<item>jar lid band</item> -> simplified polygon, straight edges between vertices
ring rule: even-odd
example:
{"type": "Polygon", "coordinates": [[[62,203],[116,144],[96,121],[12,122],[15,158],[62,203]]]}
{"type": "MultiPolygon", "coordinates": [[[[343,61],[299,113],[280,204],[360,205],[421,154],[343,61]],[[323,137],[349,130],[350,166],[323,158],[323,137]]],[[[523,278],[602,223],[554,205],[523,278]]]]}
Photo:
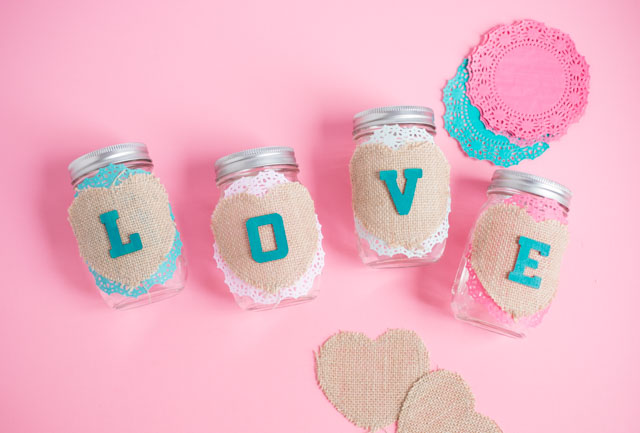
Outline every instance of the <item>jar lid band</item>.
{"type": "Polygon", "coordinates": [[[290,147],[283,147],[267,147],[255,148],[233,153],[220,158],[215,163],[216,181],[230,174],[259,167],[278,165],[289,165],[297,167],[297,163],[295,157],[294,149],[290,147]]]}
{"type": "Polygon", "coordinates": [[[572,196],[572,192],[568,188],[561,184],[551,180],[538,176],[514,170],[498,169],[493,174],[491,183],[488,188],[488,193],[509,189],[516,190],[529,193],[543,197],[553,199],[568,209],[572,196]]]}
{"type": "Polygon", "coordinates": [[[427,126],[431,129],[435,131],[434,113],[431,108],[422,106],[386,106],[370,109],[356,114],[353,119],[353,133],[355,134],[360,130],[368,127],[389,124],[418,124],[427,126]]]}
{"type": "Polygon", "coordinates": [[[138,142],[129,142],[114,145],[102,148],[83,155],[75,159],[69,164],[68,169],[73,184],[78,179],[85,175],[108,165],[138,160],[147,161],[152,162],[146,145],[138,142]]]}

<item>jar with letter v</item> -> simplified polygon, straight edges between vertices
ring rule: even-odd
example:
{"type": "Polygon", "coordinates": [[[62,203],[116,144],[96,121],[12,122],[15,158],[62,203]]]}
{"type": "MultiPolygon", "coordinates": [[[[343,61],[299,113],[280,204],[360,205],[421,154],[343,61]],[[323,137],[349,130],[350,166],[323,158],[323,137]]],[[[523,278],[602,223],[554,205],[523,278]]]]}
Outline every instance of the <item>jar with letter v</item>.
{"type": "Polygon", "coordinates": [[[352,190],[352,202],[359,252],[364,263],[375,268],[417,266],[437,261],[443,255],[449,228],[448,218],[450,210],[450,167],[443,153],[434,140],[435,128],[433,111],[429,108],[417,106],[392,106],[367,110],[354,116],[353,135],[356,145],[349,167],[352,190]]]}

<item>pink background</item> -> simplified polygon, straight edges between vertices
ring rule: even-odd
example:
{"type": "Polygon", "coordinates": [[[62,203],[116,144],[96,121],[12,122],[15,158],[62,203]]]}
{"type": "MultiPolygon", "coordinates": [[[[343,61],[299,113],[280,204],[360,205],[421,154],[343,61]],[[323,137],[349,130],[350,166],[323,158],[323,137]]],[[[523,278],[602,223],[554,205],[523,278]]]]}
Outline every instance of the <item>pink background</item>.
{"type": "Polygon", "coordinates": [[[639,145],[632,128],[639,124],[640,8],[635,0],[568,1],[432,2],[347,1],[290,2],[16,1],[0,5],[0,138],[4,160],[0,177],[4,205],[1,215],[3,294],[0,306],[0,431],[5,432],[355,432],[359,431],[331,406],[315,383],[313,351],[337,330],[363,331],[373,337],[388,328],[401,327],[418,331],[431,353],[432,366],[458,371],[474,389],[478,409],[494,418],[505,432],[640,432],[639,322],[640,286],[632,273],[638,266],[638,182],[639,145]],[[453,320],[449,308],[450,290],[464,243],[494,166],[467,158],[442,128],[441,88],[488,28],[520,18],[539,19],[570,34],[591,66],[591,94],[585,116],[539,160],[523,162],[518,168],[561,181],[576,191],[570,218],[572,236],[555,302],[542,326],[523,342],[498,336],[453,320]],[[313,194],[324,230],[327,257],[320,298],[304,306],[264,313],[246,313],[237,308],[213,262],[209,218],[218,195],[214,183],[213,160],[229,152],[264,145],[294,145],[301,167],[301,178],[313,194]],[[176,298],[136,310],[115,313],[105,306],[80,258],[65,212],[73,196],[65,166],[72,158],[99,147],[135,139],[148,143],[159,175],[168,188],[185,241],[190,273],[187,289],[176,298]],[[372,270],[361,265],[355,251],[347,165],[353,146],[350,136],[351,116],[359,110],[387,104],[426,104],[435,108],[439,133],[437,140],[452,164],[452,206],[450,239],[443,260],[429,267],[400,270],[372,270]]]}

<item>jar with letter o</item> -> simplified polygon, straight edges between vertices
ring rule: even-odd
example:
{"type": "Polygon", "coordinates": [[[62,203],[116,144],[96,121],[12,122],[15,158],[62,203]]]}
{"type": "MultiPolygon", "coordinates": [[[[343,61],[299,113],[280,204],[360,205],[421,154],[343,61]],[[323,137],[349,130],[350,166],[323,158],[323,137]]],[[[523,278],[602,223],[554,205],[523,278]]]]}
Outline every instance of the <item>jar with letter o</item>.
{"type": "Polygon", "coordinates": [[[261,310],[292,305],[314,299],[319,294],[316,280],[324,265],[321,227],[315,212],[314,203],[306,187],[298,181],[298,167],[293,149],[289,147],[263,147],[238,152],[223,157],[215,162],[216,179],[221,195],[212,216],[211,226],[214,236],[214,255],[218,268],[224,273],[224,281],[240,306],[248,310],[261,310]]]}

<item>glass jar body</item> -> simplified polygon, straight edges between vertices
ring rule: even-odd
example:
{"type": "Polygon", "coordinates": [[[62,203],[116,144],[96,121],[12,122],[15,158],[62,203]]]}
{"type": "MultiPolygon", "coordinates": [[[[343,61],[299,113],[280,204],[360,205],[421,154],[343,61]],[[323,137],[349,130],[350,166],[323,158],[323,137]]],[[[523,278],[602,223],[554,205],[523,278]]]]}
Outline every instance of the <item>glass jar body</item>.
{"type": "MultiPolygon", "coordinates": [[[[257,311],[268,310],[296,305],[310,301],[316,298],[319,293],[319,273],[305,276],[307,282],[306,289],[288,287],[273,294],[267,294],[256,287],[240,279],[229,267],[225,262],[216,243],[214,247],[214,255],[219,269],[223,271],[226,283],[236,302],[243,309],[249,311],[257,311]]],[[[220,194],[219,202],[236,194],[244,192],[258,196],[262,196],[275,186],[291,182],[299,183],[298,176],[299,171],[296,166],[286,165],[272,165],[264,167],[257,167],[230,174],[217,181],[220,194]]],[[[323,265],[324,253],[319,245],[323,265]]],[[[317,260],[314,260],[313,266],[318,267],[317,260]]],[[[285,205],[295,206],[295,203],[286,203],[285,205]]],[[[249,242],[246,238],[238,242],[249,242]]]]}
{"type": "MultiPolygon", "coordinates": [[[[488,193],[488,198],[481,209],[468,238],[452,289],[452,310],[456,318],[481,328],[504,335],[517,338],[523,338],[531,328],[538,326],[549,309],[550,304],[527,316],[516,316],[502,308],[483,285],[477,271],[472,263],[474,233],[478,230],[480,221],[484,214],[494,207],[509,204],[517,204],[527,212],[537,223],[545,221],[554,220],[566,226],[568,219],[568,210],[556,201],[518,190],[505,190],[488,193]]],[[[499,267],[495,272],[505,278],[511,279],[510,275],[515,269],[516,263],[521,260],[520,254],[522,247],[521,245],[517,257],[505,267],[499,267]]],[[[533,269],[538,266],[538,261],[546,259],[530,250],[526,257],[536,258],[535,263],[531,263],[532,269],[526,269],[526,273],[532,275],[536,273],[533,269]]],[[[507,225],[515,224],[513,220],[507,218],[502,224],[507,225]]],[[[489,253],[495,257],[499,256],[499,248],[489,253]]],[[[537,290],[526,286],[520,286],[525,290],[537,290]]]]}
{"type": "MultiPolygon", "coordinates": [[[[100,276],[90,269],[100,293],[104,300],[110,307],[120,310],[128,309],[150,304],[154,302],[169,298],[177,294],[184,288],[187,275],[187,266],[184,254],[179,253],[175,259],[175,263],[172,263],[173,267],[171,276],[162,282],[154,283],[148,283],[143,287],[142,285],[137,287],[133,290],[137,295],[133,296],[130,291],[112,291],[109,293],[102,287],[108,287],[112,284],[105,284],[105,278],[100,276]]],[[[149,161],[134,160],[118,163],[116,167],[125,167],[132,170],[143,170],[149,173],[153,173],[153,164],[149,161]]],[[[73,181],[73,186],[76,187],[88,179],[93,179],[99,174],[101,169],[89,173],[73,181]]],[[[183,248],[178,235],[176,241],[180,246],[180,250],[183,248]]],[[[116,174],[112,181],[118,180],[119,174],[116,174]]]]}
{"type": "MultiPolygon", "coordinates": [[[[411,248],[386,241],[370,232],[358,218],[356,208],[356,193],[352,189],[355,226],[355,232],[358,250],[361,260],[367,265],[376,268],[393,268],[419,266],[426,265],[438,261],[444,253],[448,231],[448,217],[450,206],[450,200],[446,203],[447,209],[444,218],[435,232],[422,242],[420,248],[411,248]]],[[[361,146],[373,143],[383,143],[394,152],[408,145],[423,142],[431,143],[435,148],[434,138],[435,132],[433,128],[422,124],[388,124],[369,127],[358,131],[354,136],[357,151],[361,146]]],[[[383,195],[376,194],[372,191],[365,192],[369,200],[380,200],[393,201],[387,186],[383,195]]],[[[402,173],[397,169],[397,183],[399,190],[406,193],[407,179],[402,177],[402,173]]],[[[447,164],[446,179],[446,188],[447,200],[449,195],[448,184],[449,180],[448,165],[441,151],[437,149],[436,157],[443,160],[447,164]]],[[[356,161],[355,152],[350,165],[352,188],[355,188],[354,167],[356,161]]],[[[416,184],[429,180],[421,178],[416,180],[416,184]]],[[[429,203],[432,197],[419,197],[429,203]]],[[[381,179],[377,179],[381,186],[385,184],[381,179]]],[[[416,196],[412,205],[415,206],[416,196]]],[[[424,173],[425,178],[430,174],[424,173]]],[[[375,177],[380,173],[373,173],[375,177]]]]}

